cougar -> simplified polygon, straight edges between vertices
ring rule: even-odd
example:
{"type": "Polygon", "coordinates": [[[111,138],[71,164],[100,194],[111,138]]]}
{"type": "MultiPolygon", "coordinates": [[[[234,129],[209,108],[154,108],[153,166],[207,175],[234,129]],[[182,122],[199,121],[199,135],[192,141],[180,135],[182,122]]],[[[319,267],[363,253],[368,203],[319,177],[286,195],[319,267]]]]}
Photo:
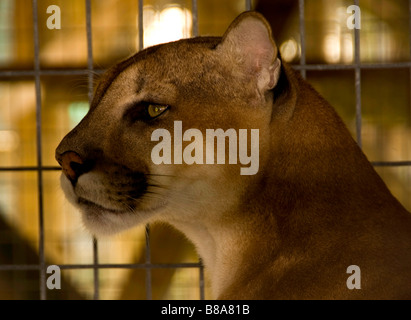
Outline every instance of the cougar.
{"type": "Polygon", "coordinates": [[[56,159],[62,168],[61,185],[68,200],[81,211],[85,227],[96,236],[109,235],[139,224],[165,222],[182,231],[194,244],[209,274],[213,297],[219,299],[411,299],[411,214],[396,200],[354,140],[343,122],[331,106],[291,67],[282,61],[269,24],[258,12],[245,12],[235,19],[222,37],[198,37],[149,47],[109,69],[101,78],[88,113],[76,127],[64,137],[56,150],[56,159]]]}

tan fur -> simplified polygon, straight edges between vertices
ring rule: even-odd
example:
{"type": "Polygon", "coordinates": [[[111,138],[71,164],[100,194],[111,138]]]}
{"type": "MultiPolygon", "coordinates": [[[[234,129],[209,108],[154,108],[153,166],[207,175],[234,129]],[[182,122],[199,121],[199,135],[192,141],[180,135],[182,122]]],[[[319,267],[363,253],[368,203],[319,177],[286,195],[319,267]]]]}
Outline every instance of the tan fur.
{"type": "Polygon", "coordinates": [[[392,195],[361,151],[332,107],[292,69],[280,61],[269,25],[261,15],[249,11],[236,19],[222,38],[195,38],[157,46],[143,51],[115,66],[102,77],[89,112],[79,125],[64,138],[56,151],[56,159],[63,165],[62,186],[69,200],[82,210],[84,222],[91,232],[98,235],[114,233],[139,223],[165,221],[180,229],[196,246],[209,272],[215,298],[232,299],[411,299],[411,216],[392,195]],[[172,132],[175,120],[182,120],[183,129],[196,128],[203,132],[210,128],[259,129],[259,170],[256,175],[244,176],[239,174],[240,164],[198,165],[154,165],[150,158],[150,152],[156,143],[149,139],[155,128],[164,128],[172,132]],[[140,100],[171,106],[167,112],[152,121],[133,121],[129,112],[140,100]],[[348,290],[346,284],[350,264],[361,267],[361,289],[348,290]]]}

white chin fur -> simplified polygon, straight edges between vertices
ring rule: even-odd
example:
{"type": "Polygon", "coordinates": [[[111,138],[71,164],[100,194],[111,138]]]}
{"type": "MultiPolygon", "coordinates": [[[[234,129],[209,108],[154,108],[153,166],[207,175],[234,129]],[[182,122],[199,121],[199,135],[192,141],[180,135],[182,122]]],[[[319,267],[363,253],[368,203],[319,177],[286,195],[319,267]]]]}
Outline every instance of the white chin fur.
{"type": "Polygon", "coordinates": [[[85,208],[81,210],[82,212],[82,220],[84,225],[90,233],[96,236],[109,236],[120,232],[130,228],[140,223],[142,219],[140,218],[138,214],[125,212],[121,213],[117,213],[105,212],[100,210],[98,211],[94,209],[85,208]]]}
{"type": "Polygon", "coordinates": [[[168,206],[166,201],[159,201],[143,209],[132,211],[121,211],[115,212],[110,210],[106,210],[100,206],[91,204],[79,203],[78,199],[69,180],[62,174],[60,179],[61,185],[66,197],[71,204],[81,212],[82,216],[82,220],[85,227],[92,235],[100,237],[103,236],[109,236],[133,227],[139,224],[148,223],[153,217],[157,211],[162,211],[161,209],[168,206]]]}

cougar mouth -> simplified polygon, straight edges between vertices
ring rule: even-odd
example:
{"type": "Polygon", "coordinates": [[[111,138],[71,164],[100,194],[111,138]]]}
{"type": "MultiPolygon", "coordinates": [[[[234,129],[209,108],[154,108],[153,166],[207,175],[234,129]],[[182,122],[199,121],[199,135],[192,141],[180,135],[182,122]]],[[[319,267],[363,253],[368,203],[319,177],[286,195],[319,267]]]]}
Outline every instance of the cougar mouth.
{"type": "Polygon", "coordinates": [[[156,211],[165,207],[168,205],[168,201],[165,199],[158,199],[154,204],[152,203],[149,205],[143,203],[127,204],[126,207],[121,208],[117,208],[109,207],[87,199],[83,197],[78,197],[76,203],[77,207],[87,214],[101,215],[104,214],[113,214],[117,215],[126,214],[134,214],[132,213],[141,214],[148,213],[156,211]]]}
{"type": "Polygon", "coordinates": [[[98,236],[111,235],[141,223],[147,223],[168,207],[169,203],[167,195],[161,192],[161,194],[152,189],[157,187],[153,186],[144,179],[132,179],[119,175],[114,174],[110,180],[102,180],[101,175],[93,172],[83,174],[79,179],[75,187],[63,173],[61,176],[61,185],[67,199],[80,211],[84,227],[94,235],[98,236]]]}
{"type": "MultiPolygon", "coordinates": [[[[79,206],[88,210],[96,211],[97,212],[102,211],[110,213],[119,214],[124,213],[126,210],[115,209],[104,207],[104,206],[97,203],[93,202],[81,197],[79,197],[77,201],[77,202],[79,206]]],[[[130,208],[131,209],[126,211],[133,211],[133,209],[135,209],[130,207],[130,208]]]]}

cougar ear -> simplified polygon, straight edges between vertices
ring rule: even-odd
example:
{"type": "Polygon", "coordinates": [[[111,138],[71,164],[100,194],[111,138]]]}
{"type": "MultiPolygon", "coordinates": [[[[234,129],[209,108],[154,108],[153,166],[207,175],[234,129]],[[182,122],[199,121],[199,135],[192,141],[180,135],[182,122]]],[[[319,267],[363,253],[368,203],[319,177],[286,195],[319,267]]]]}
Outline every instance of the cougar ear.
{"type": "Polygon", "coordinates": [[[259,91],[263,93],[275,87],[279,79],[281,67],[281,62],[278,56],[278,49],[273,39],[270,25],[262,15],[256,12],[245,12],[238,16],[231,24],[225,33],[220,44],[217,48],[229,59],[240,65],[241,68],[249,75],[256,78],[259,91]]]}

